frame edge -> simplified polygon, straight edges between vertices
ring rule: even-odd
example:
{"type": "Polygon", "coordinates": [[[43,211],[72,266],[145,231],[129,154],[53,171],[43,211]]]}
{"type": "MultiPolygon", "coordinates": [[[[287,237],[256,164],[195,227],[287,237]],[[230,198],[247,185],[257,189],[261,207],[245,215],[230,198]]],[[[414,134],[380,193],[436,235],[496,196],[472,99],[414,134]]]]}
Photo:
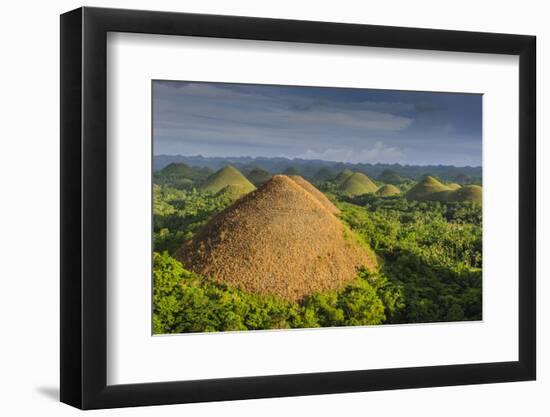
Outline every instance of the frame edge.
{"type": "Polygon", "coordinates": [[[81,138],[82,116],[82,15],[82,9],[76,9],[60,16],[60,189],[60,340],[60,401],[78,408],[82,408],[82,360],[81,317],[82,311],[81,292],[82,288],[81,217],[81,199],[82,195],[81,174],[81,157],[82,153],[81,138]]]}
{"type": "Polygon", "coordinates": [[[165,12],[151,12],[116,9],[82,8],[61,15],[61,329],[61,401],[81,409],[91,409],[308,395],[532,380],[536,378],[536,273],[534,263],[536,240],[536,164],[536,125],[535,36],[512,35],[300,21],[231,16],[199,15],[165,12]],[[520,195],[520,308],[519,361],[513,362],[307,374],[191,381],[181,381],[106,386],[106,353],[106,285],[104,281],[106,254],[106,108],[105,35],[110,30],[178,35],[226,37],[304,42],[396,47],[400,36],[390,36],[393,30],[402,36],[411,35],[402,47],[406,48],[512,54],[520,56],[520,174],[520,186],[526,185],[520,195]],[[481,42],[472,46],[476,36],[481,36],[481,42]],[[441,35],[437,40],[431,37],[435,32],[441,35]],[[369,34],[357,37],[364,29],[369,34]]]}

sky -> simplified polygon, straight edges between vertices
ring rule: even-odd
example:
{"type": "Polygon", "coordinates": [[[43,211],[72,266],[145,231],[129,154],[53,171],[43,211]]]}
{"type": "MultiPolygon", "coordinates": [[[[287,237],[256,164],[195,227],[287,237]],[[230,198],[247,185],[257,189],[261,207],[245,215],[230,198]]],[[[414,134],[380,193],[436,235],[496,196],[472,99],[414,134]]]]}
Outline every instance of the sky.
{"type": "Polygon", "coordinates": [[[347,88],[332,88],[246,84],[211,83],[154,80],[153,85],[153,149],[155,155],[216,156],[286,157],[354,163],[394,163],[417,165],[481,166],[482,150],[482,94],[443,93],[347,88]]]}

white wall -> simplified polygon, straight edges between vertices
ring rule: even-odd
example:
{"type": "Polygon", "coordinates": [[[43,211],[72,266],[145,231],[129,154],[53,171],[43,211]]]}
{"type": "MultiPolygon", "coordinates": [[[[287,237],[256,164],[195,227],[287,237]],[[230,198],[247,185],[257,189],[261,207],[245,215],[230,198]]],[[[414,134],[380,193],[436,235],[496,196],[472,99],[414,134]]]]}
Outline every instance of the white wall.
{"type": "MultiPolygon", "coordinates": [[[[0,264],[1,288],[0,316],[2,321],[2,341],[0,345],[0,409],[4,415],[26,415],[36,411],[46,415],[75,415],[78,411],[57,402],[58,382],[58,354],[59,190],[58,145],[59,107],[59,14],[83,4],[76,1],[61,0],[54,2],[6,2],[2,5],[0,81],[4,82],[0,91],[2,128],[1,133],[0,173],[2,193],[0,228],[2,256],[0,264]]],[[[550,168],[539,166],[550,157],[550,149],[541,139],[549,129],[542,117],[545,98],[550,96],[549,85],[542,72],[548,71],[550,33],[543,2],[534,0],[485,2],[465,0],[458,2],[431,1],[357,2],[342,0],[335,2],[284,0],[265,2],[249,0],[138,1],[88,1],[85,5],[318,20],[437,28],[534,34],[538,36],[539,189],[539,212],[550,212],[548,187],[543,195],[543,180],[550,181],[550,168]]],[[[550,391],[550,366],[545,354],[549,347],[550,326],[545,323],[550,314],[549,304],[541,302],[550,295],[548,280],[550,269],[543,258],[550,248],[550,219],[539,215],[539,380],[535,382],[293,398],[103,411],[93,415],[195,415],[337,415],[341,413],[438,416],[521,415],[538,416],[549,415],[550,403],[544,394],[550,391]]]]}

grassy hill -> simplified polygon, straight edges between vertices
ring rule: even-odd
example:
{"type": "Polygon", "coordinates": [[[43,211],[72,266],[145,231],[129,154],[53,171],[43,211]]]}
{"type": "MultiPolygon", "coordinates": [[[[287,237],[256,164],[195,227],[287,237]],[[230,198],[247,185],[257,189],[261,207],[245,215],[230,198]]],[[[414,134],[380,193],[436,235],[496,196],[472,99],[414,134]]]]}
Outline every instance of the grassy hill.
{"type": "Polygon", "coordinates": [[[457,184],[445,185],[429,175],[421,181],[410,190],[407,193],[405,197],[411,200],[426,201],[459,202],[467,202],[482,203],[482,187],[475,185],[467,185],[462,187],[457,184]]]}
{"type": "Polygon", "coordinates": [[[260,185],[269,180],[272,176],[269,172],[263,169],[256,167],[251,170],[247,176],[248,180],[254,184],[255,186],[260,185]]]}
{"type": "Polygon", "coordinates": [[[378,187],[369,177],[362,173],[354,173],[350,176],[340,185],[339,190],[342,194],[350,196],[356,196],[369,193],[373,193],[377,191],[378,187]]]}
{"type": "Polygon", "coordinates": [[[404,178],[396,172],[391,170],[384,170],[378,178],[379,180],[380,181],[387,184],[391,184],[395,185],[400,184],[405,181],[405,178],[404,178]]]}
{"type": "Polygon", "coordinates": [[[351,170],[347,169],[345,169],[338,174],[334,180],[338,185],[340,185],[344,182],[351,176],[353,175],[353,172],[351,170]]]}
{"type": "Polygon", "coordinates": [[[255,187],[242,173],[232,166],[228,165],[210,176],[202,186],[201,190],[216,193],[229,186],[233,186],[237,190],[247,193],[253,191],[255,187]]]}
{"type": "Polygon", "coordinates": [[[461,188],[461,185],[456,183],[451,183],[446,185],[447,187],[448,188],[452,190],[457,190],[461,188]]]}
{"type": "Polygon", "coordinates": [[[221,189],[216,195],[228,197],[230,200],[234,201],[247,194],[251,191],[249,187],[238,184],[231,184],[221,189]]]}
{"type": "Polygon", "coordinates": [[[165,167],[161,170],[155,173],[156,178],[170,179],[168,178],[179,179],[188,179],[194,181],[203,179],[207,177],[212,173],[212,170],[208,168],[202,168],[192,167],[184,163],[171,163],[165,167]]]}
{"type": "Polygon", "coordinates": [[[163,176],[191,177],[194,175],[193,169],[186,164],[182,163],[171,163],[157,173],[158,175],[163,176]]]}
{"type": "Polygon", "coordinates": [[[475,185],[467,185],[454,191],[448,195],[446,201],[455,202],[465,202],[482,203],[482,187],[475,185]]]}
{"type": "Polygon", "coordinates": [[[378,163],[360,163],[354,164],[341,162],[278,157],[205,157],[198,155],[194,156],[172,155],[155,155],[153,161],[153,169],[157,172],[171,163],[184,163],[192,167],[208,167],[214,171],[229,165],[234,166],[242,172],[247,174],[252,168],[257,167],[272,173],[282,173],[287,167],[294,167],[303,177],[321,181],[325,179],[316,179],[315,174],[323,168],[329,168],[335,172],[334,177],[343,170],[347,170],[355,172],[363,172],[372,179],[378,180],[384,171],[389,171],[397,174],[406,180],[410,179],[418,181],[430,172],[435,178],[440,178],[446,182],[457,182],[466,181],[467,184],[481,184],[482,170],[480,166],[474,167],[464,167],[445,165],[409,165],[378,163]],[[458,180],[454,179],[460,175],[458,180]]]}
{"type": "Polygon", "coordinates": [[[398,195],[402,192],[394,185],[390,184],[386,184],[377,190],[376,194],[380,196],[385,197],[396,195],[398,195]]]}
{"type": "Polygon", "coordinates": [[[161,170],[154,173],[153,178],[153,182],[156,184],[163,184],[172,186],[177,188],[184,189],[191,188],[198,182],[204,181],[208,176],[212,174],[212,170],[207,167],[193,167],[183,163],[170,163],[161,170]]]}
{"type": "Polygon", "coordinates": [[[419,182],[406,193],[406,198],[412,200],[434,200],[433,196],[437,193],[446,191],[450,191],[450,189],[432,176],[427,176],[419,182]]]}

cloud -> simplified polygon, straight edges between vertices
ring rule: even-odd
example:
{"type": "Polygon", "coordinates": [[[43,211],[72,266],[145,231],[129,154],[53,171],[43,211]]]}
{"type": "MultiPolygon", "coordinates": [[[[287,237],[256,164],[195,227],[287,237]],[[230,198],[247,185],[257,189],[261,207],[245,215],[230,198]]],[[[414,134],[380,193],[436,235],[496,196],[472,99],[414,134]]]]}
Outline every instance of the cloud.
{"type": "MultiPolygon", "coordinates": [[[[369,109],[377,107],[370,103],[351,103],[305,98],[298,95],[290,97],[275,90],[271,93],[257,94],[258,87],[245,91],[236,91],[207,84],[190,83],[176,89],[164,86],[155,90],[153,135],[155,139],[154,148],[155,152],[187,153],[192,152],[207,155],[215,155],[220,152],[242,155],[253,154],[267,156],[295,155],[304,154],[307,150],[332,149],[335,142],[353,149],[360,149],[371,136],[377,138],[406,130],[412,122],[413,118],[369,109]],[[297,103],[308,103],[299,109],[297,103]]],[[[345,156],[341,150],[337,160],[352,159],[353,155],[345,156]]],[[[366,159],[370,156],[362,151],[361,155],[366,159]]],[[[383,156],[390,159],[388,150],[383,156]]],[[[390,104],[384,106],[389,109],[390,104]]]]}
{"type": "Polygon", "coordinates": [[[322,125],[326,128],[350,128],[357,129],[397,131],[405,129],[413,122],[412,118],[383,111],[390,108],[402,110],[411,107],[404,104],[397,103],[343,102],[312,99],[294,94],[282,93],[271,86],[265,87],[271,92],[256,93],[258,87],[244,91],[239,91],[238,86],[231,88],[210,84],[189,83],[173,88],[171,83],[161,82],[155,92],[156,121],[161,126],[164,122],[179,123],[182,128],[198,123],[205,123],[204,119],[208,119],[208,123],[248,125],[284,129],[295,127],[300,129],[308,125],[322,125]]]}
{"type": "Polygon", "coordinates": [[[341,162],[354,163],[396,163],[401,161],[403,157],[403,152],[394,147],[385,146],[381,141],[377,141],[370,149],[365,148],[359,150],[355,150],[344,148],[329,148],[322,151],[317,151],[309,149],[303,154],[297,157],[305,159],[316,159],[341,162]]]}
{"type": "Polygon", "coordinates": [[[481,116],[479,99],[471,95],[373,90],[188,82],[155,81],[153,85],[153,132],[155,153],[202,154],[206,156],[242,155],[299,157],[351,162],[443,163],[451,159],[475,160],[481,156],[481,116]]]}

